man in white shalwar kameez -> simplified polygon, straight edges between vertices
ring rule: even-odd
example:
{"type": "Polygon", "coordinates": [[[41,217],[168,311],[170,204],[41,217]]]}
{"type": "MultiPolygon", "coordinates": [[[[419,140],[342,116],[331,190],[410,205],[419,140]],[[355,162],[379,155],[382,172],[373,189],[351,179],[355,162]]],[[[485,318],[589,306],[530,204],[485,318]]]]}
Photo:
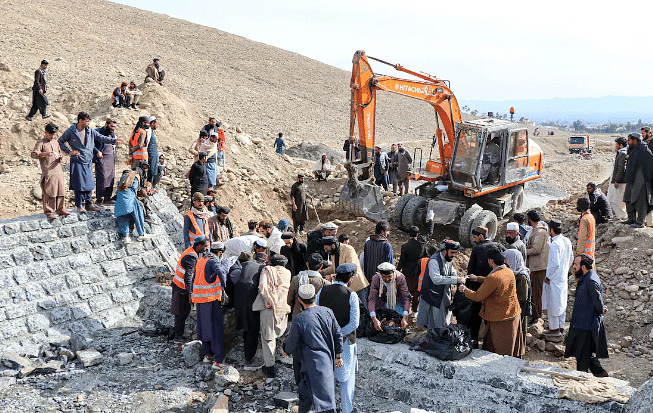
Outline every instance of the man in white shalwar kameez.
{"type": "Polygon", "coordinates": [[[562,335],[564,332],[565,316],[567,303],[568,281],[568,275],[569,269],[573,261],[573,250],[570,240],[561,234],[562,230],[560,220],[553,219],[548,223],[549,229],[549,234],[552,238],[549,248],[549,253],[546,273],[546,277],[544,281],[542,297],[542,309],[547,311],[549,326],[549,333],[552,335],[562,335]]]}

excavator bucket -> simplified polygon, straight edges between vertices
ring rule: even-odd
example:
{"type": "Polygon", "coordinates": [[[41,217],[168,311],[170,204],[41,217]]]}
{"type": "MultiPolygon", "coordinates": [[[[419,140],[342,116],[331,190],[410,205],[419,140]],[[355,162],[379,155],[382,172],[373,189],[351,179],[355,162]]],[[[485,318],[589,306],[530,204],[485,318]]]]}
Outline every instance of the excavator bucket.
{"type": "Polygon", "coordinates": [[[388,212],[385,208],[383,202],[383,196],[381,192],[381,187],[364,182],[359,182],[357,178],[357,168],[348,162],[345,166],[348,172],[349,178],[343,186],[340,196],[340,203],[341,207],[358,216],[364,216],[374,221],[387,220],[388,212]]]}

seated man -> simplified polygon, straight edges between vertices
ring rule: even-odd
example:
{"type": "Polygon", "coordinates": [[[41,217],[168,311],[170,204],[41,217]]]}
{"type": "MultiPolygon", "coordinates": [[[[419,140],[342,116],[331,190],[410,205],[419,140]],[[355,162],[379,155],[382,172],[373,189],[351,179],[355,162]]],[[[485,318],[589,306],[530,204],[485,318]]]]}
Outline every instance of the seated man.
{"type": "Polygon", "coordinates": [[[127,107],[127,104],[125,95],[128,83],[123,81],[120,86],[115,89],[112,93],[111,98],[111,102],[113,107],[127,107]]]}
{"type": "Polygon", "coordinates": [[[500,150],[498,137],[494,137],[488,136],[484,153],[482,158],[481,175],[481,182],[489,184],[495,184],[499,178],[500,150]]]}
{"type": "Polygon", "coordinates": [[[411,296],[409,292],[405,276],[401,273],[395,270],[395,265],[385,262],[377,266],[378,271],[372,278],[368,301],[368,307],[375,329],[379,331],[382,330],[380,321],[376,317],[376,311],[383,308],[393,309],[403,315],[401,323],[402,329],[406,329],[408,325],[407,319],[411,306],[411,296]]]}
{"type": "Polygon", "coordinates": [[[145,83],[151,83],[155,82],[161,85],[164,79],[165,75],[165,70],[161,67],[159,58],[154,58],[152,63],[147,66],[146,70],[146,74],[145,83]]]}
{"type": "Polygon", "coordinates": [[[328,178],[331,173],[331,166],[326,154],[323,153],[320,160],[316,162],[313,168],[313,173],[315,177],[318,181],[325,180],[323,181],[328,181],[328,178]]]}
{"type": "Polygon", "coordinates": [[[139,105],[139,101],[143,94],[137,87],[134,81],[130,81],[128,88],[125,91],[127,101],[125,106],[131,109],[135,110],[137,105],[139,105]]]}

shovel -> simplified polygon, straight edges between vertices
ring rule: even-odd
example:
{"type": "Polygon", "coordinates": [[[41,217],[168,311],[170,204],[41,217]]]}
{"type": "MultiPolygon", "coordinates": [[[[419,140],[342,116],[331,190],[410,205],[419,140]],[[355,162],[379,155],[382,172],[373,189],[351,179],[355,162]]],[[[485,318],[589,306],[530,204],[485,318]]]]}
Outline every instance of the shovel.
{"type": "Polygon", "coordinates": [[[310,199],[311,205],[315,213],[316,217],[318,221],[318,223],[321,227],[321,222],[316,208],[314,204],[313,198],[311,197],[310,199]]]}

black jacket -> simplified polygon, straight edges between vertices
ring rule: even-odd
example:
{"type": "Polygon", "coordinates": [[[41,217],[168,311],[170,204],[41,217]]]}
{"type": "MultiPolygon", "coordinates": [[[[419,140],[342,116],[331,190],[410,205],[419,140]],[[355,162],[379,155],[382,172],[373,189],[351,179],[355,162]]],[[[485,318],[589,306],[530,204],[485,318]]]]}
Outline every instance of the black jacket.
{"type": "Polygon", "coordinates": [[[643,168],[644,180],[649,182],[653,177],[653,155],[646,144],[640,143],[628,152],[628,158],[625,175],[625,182],[632,185],[635,181],[635,178],[638,168],[643,168]]]}
{"type": "Polygon", "coordinates": [[[426,256],[426,247],[424,242],[418,239],[412,238],[409,241],[402,245],[399,261],[397,266],[397,270],[403,273],[407,277],[414,277],[419,276],[418,271],[416,270],[420,259],[426,256]]]}
{"type": "Polygon", "coordinates": [[[599,188],[596,188],[589,197],[590,201],[590,210],[595,219],[597,224],[603,223],[609,221],[612,217],[612,211],[609,205],[607,198],[601,191],[599,188]]]}
{"type": "Polygon", "coordinates": [[[286,268],[290,271],[292,276],[296,275],[301,271],[306,269],[306,265],[305,258],[307,250],[307,245],[303,243],[299,243],[295,238],[291,247],[286,246],[282,246],[280,250],[280,254],[284,256],[288,259],[288,263],[286,264],[286,268]]]}
{"type": "Polygon", "coordinates": [[[34,82],[32,90],[37,93],[40,89],[43,93],[47,93],[47,83],[44,75],[40,68],[35,71],[35,72],[34,82]]]}
{"type": "Polygon", "coordinates": [[[619,150],[616,155],[611,178],[611,183],[624,183],[625,181],[626,162],[628,156],[625,150],[619,150]]]}
{"type": "Polygon", "coordinates": [[[196,192],[200,192],[204,195],[206,195],[209,183],[205,165],[199,161],[196,161],[191,167],[190,172],[188,177],[191,185],[191,196],[196,192]]]}
{"type": "MultiPolygon", "coordinates": [[[[488,250],[492,247],[497,247],[503,251],[505,248],[500,244],[489,240],[485,240],[474,246],[469,260],[467,273],[468,275],[473,274],[477,276],[487,276],[492,270],[488,262],[488,250]]],[[[472,289],[476,290],[480,287],[480,283],[468,281],[467,286],[472,289]]]]}

